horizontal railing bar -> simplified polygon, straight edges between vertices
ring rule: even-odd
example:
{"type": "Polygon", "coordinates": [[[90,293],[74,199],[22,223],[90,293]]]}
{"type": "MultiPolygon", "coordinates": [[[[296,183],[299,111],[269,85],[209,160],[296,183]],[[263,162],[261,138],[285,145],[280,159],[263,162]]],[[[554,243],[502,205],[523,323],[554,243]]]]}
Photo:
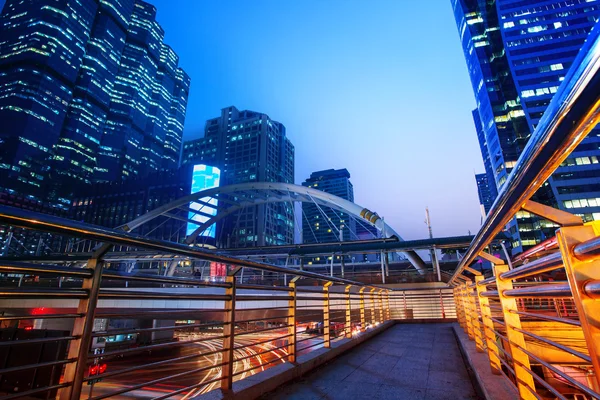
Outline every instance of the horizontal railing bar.
{"type": "Polygon", "coordinates": [[[219,336],[183,341],[170,342],[166,343],[160,343],[152,345],[148,345],[135,348],[118,350],[107,352],[100,354],[96,354],[88,353],[88,359],[105,358],[105,357],[116,356],[123,354],[132,354],[152,350],[171,347],[176,347],[192,343],[198,343],[211,340],[216,340],[223,339],[229,336],[225,335],[221,335],[219,336]]]}
{"type": "Polygon", "coordinates": [[[258,333],[275,330],[280,329],[285,329],[290,327],[293,325],[282,325],[282,326],[267,328],[258,330],[243,332],[239,333],[235,333],[235,337],[251,334],[258,333]]]}
{"type": "Polygon", "coordinates": [[[0,260],[0,271],[6,271],[17,274],[22,273],[49,274],[54,274],[66,277],[71,277],[88,278],[92,276],[93,270],[86,268],[73,268],[50,265],[34,264],[16,261],[6,261],[0,260]]]}
{"type": "Polygon", "coordinates": [[[196,324],[178,325],[162,327],[144,328],[138,328],[118,329],[103,331],[92,332],[92,337],[104,337],[122,334],[150,332],[170,330],[177,330],[200,327],[220,326],[225,325],[222,323],[199,323],[201,324],[196,324]]]}
{"type": "Polygon", "coordinates": [[[28,320],[49,319],[58,319],[62,318],[66,319],[73,318],[78,318],[83,316],[86,314],[47,314],[43,315],[30,315],[16,316],[0,317],[0,321],[28,320]]]}
{"type": "Polygon", "coordinates": [[[276,319],[289,318],[289,314],[284,314],[286,315],[268,317],[252,319],[240,320],[235,319],[235,323],[246,323],[253,322],[266,321],[276,319]]]}
{"type": "Polygon", "coordinates": [[[93,397],[91,400],[99,400],[110,397],[129,392],[148,386],[155,385],[155,384],[181,377],[211,369],[216,367],[226,365],[225,361],[224,363],[197,368],[172,375],[165,377],[159,378],[154,380],[131,386],[125,388],[117,391],[102,395],[93,397]]]}
{"type": "Polygon", "coordinates": [[[208,294],[178,293],[166,293],[151,291],[125,291],[101,289],[99,295],[100,299],[150,299],[173,300],[189,300],[226,301],[231,299],[231,296],[226,295],[208,294]]]}
{"type": "MultiPolygon", "coordinates": [[[[147,364],[142,364],[136,365],[132,367],[121,369],[114,371],[104,373],[100,376],[103,378],[108,378],[113,376],[122,375],[142,369],[149,369],[167,364],[174,362],[183,361],[196,358],[208,356],[215,354],[223,353],[221,348],[217,350],[205,353],[200,353],[183,356],[159,361],[147,364]]],[[[84,382],[92,380],[97,379],[97,376],[89,376],[84,378],[84,382]]]]}
{"type": "Polygon", "coordinates": [[[236,302],[241,301],[288,301],[293,299],[293,297],[291,296],[267,296],[245,295],[237,295],[236,298],[236,302]]]}
{"type": "Polygon", "coordinates": [[[243,284],[236,284],[236,289],[240,290],[256,290],[277,291],[283,291],[285,292],[294,291],[288,287],[282,286],[274,286],[243,284]]]}
{"type": "Polygon", "coordinates": [[[290,345],[287,344],[280,346],[269,349],[264,350],[256,353],[241,357],[242,358],[234,358],[234,362],[237,362],[242,361],[247,359],[265,354],[278,350],[289,347],[289,346],[290,345]]]}
{"type": "Polygon", "coordinates": [[[76,357],[71,359],[45,362],[41,362],[33,364],[29,364],[25,365],[0,369],[0,375],[21,371],[26,370],[46,367],[53,366],[68,364],[77,361],[76,357]]]}
{"type": "Polygon", "coordinates": [[[0,288],[0,298],[12,298],[16,297],[21,298],[39,298],[56,297],[73,299],[86,298],[88,295],[88,291],[84,289],[46,289],[42,288],[38,289],[28,288],[0,288]]]}
{"type": "Polygon", "coordinates": [[[483,297],[498,297],[499,295],[498,291],[485,291],[487,292],[482,292],[481,295],[483,297]]]}
{"type": "Polygon", "coordinates": [[[21,345],[38,344],[48,343],[62,341],[68,341],[78,339],[81,337],[79,336],[65,336],[61,337],[54,337],[46,338],[30,339],[20,340],[0,341],[0,347],[5,347],[21,345]]]}
{"type": "Polygon", "coordinates": [[[592,361],[590,357],[569,347],[560,344],[553,341],[534,334],[528,331],[514,327],[510,327],[513,329],[521,333],[534,339],[547,344],[555,347],[567,353],[575,356],[591,364],[592,361]]]}
{"type": "Polygon", "coordinates": [[[548,363],[535,355],[524,348],[523,347],[513,343],[517,347],[531,358],[538,362],[545,367],[549,369],[553,372],[560,376],[578,389],[589,395],[593,398],[600,398],[600,393],[596,392],[572,378],[568,374],[564,374],[564,373],[553,366],[552,364],[548,363]]]}
{"type": "Polygon", "coordinates": [[[571,289],[568,284],[548,284],[546,285],[541,285],[537,286],[512,289],[503,291],[503,295],[507,297],[525,297],[548,298],[546,297],[555,298],[568,298],[572,297],[571,289]]]}
{"type": "Polygon", "coordinates": [[[584,290],[586,294],[590,297],[595,299],[598,300],[600,299],[600,280],[593,280],[595,281],[590,281],[585,284],[584,286],[584,290]]]}
{"type": "Polygon", "coordinates": [[[549,255],[545,256],[521,266],[500,274],[502,279],[513,279],[511,280],[519,279],[551,271],[555,269],[563,267],[561,252],[556,252],[549,255]]]}
{"type": "Polygon", "coordinates": [[[294,334],[288,334],[283,336],[275,338],[268,339],[256,342],[252,342],[252,343],[244,345],[236,346],[233,347],[233,350],[237,350],[253,346],[271,342],[277,340],[292,336],[294,334]]]}
{"type": "Polygon", "coordinates": [[[24,228],[77,237],[84,237],[85,239],[137,248],[142,248],[216,262],[232,265],[253,268],[264,271],[285,273],[296,276],[359,286],[370,286],[363,283],[280,266],[260,263],[249,260],[223,255],[182,244],[161,240],[151,239],[147,237],[118,230],[93,225],[23,209],[0,205],[0,223],[24,228]]]}
{"type": "Polygon", "coordinates": [[[235,308],[236,313],[248,311],[253,311],[272,310],[281,310],[285,309],[286,310],[290,307],[287,305],[283,306],[268,307],[252,308],[235,308]]]}
{"type": "Polygon", "coordinates": [[[561,394],[553,387],[538,375],[529,368],[524,365],[524,364],[520,362],[515,359],[513,359],[513,363],[517,364],[518,365],[522,368],[526,370],[534,379],[548,390],[554,394],[560,400],[568,400],[561,394]]]}
{"type": "Polygon", "coordinates": [[[31,396],[35,394],[46,392],[52,390],[58,389],[70,386],[72,384],[69,382],[67,383],[57,384],[55,385],[38,388],[22,392],[15,393],[10,395],[3,396],[1,400],[9,400],[23,397],[27,397],[31,396]]]}
{"type": "MultiPolygon", "coordinates": [[[[168,317],[177,314],[186,314],[202,312],[226,312],[230,310],[224,309],[188,308],[190,309],[177,309],[155,310],[145,310],[143,309],[134,311],[112,312],[97,312],[94,318],[103,318],[124,319],[124,317],[141,317],[150,316],[159,317],[164,315],[168,317]]],[[[167,319],[173,319],[171,318],[164,318],[167,319]]]]}
{"type": "Polygon", "coordinates": [[[581,325],[580,321],[545,315],[526,312],[520,311],[510,310],[511,313],[514,313],[520,315],[527,316],[539,319],[545,320],[562,323],[571,325],[578,326],[580,327],[581,325]]]}
{"type": "Polygon", "coordinates": [[[133,275],[129,274],[110,271],[103,271],[102,279],[133,281],[148,282],[164,284],[165,283],[180,284],[184,285],[208,287],[214,287],[227,288],[231,286],[229,283],[221,282],[207,282],[200,280],[181,277],[176,277],[153,275],[149,275],[137,274],[133,275]]]}
{"type": "Polygon", "coordinates": [[[477,282],[477,285],[482,286],[484,286],[494,284],[496,283],[496,277],[494,276],[492,276],[477,282]]]}

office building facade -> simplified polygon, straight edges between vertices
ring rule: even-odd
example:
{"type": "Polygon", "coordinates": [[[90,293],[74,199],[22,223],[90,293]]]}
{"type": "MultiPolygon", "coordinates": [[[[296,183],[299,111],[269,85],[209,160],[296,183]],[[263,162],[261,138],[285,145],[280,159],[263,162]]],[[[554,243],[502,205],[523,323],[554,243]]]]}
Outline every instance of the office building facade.
{"type": "MultiPolygon", "coordinates": [[[[583,0],[526,2],[513,0],[497,0],[493,3],[474,0],[451,0],[477,105],[473,115],[491,194],[495,197],[502,188],[536,126],[595,22],[600,15],[600,4],[583,0]]],[[[592,131],[590,135],[534,196],[533,200],[580,215],[586,220],[600,219],[599,206],[600,165],[596,165],[600,152],[597,147],[598,135],[592,131]]],[[[516,217],[507,227],[512,240],[513,253],[517,253],[553,235],[556,225],[525,212],[519,212],[516,217]]]]}
{"type": "Polygon", "coordinates": [[[190,81],[178,64],[177,56],[163,41],[164,33],[155,20],[156,8],[140,0],[81,0],[72,2],[45,0],[7,0],[0,17],[0,121],[0,186],[3,191],[40,200],[54,197],[54,207],[67,209],[70,204],[69,189],[96,181],[115,181],[177,166],[190,81]]]}
{"type": "MultiPolygon", "coordinates": [[[[182,157],[182,165],[205,164],[220,168],[220,186],[256,182],[273,182],[294,183],[294,147],[286,135],[286,127],[263,113],[245,110],[241,111],[232,106],[221,110],[221,115],[206,122],[203,138],[185,142],[182,157]]],[[[289,244],[294,243],[294,214],[293,205],[286,203],[274,203],[244,208],[221,220],[217,225],[215,235],[219,247],[247,247],[289,244]]]]}
{"type": "Polygon", "coordinates": [[[483,173],[481,174],[476,174],[475,178],[477,186],[479,200],[482,211],[482,216],[485,217],[488,213],[496,196],[492,196],[491,187],[490,183],[489,183],[487,174],[483,173]]]}
{"type": "MultiPolygon", "coordinates": [[[[345,241],[358,239],[357,232],[356,220],[346,213],[326,207],[322,207],[312,203],[302,203],[302,209],[303,219],[302,224],[303,228],[302,233],[303,243],[323,243],[345,241]]],[[[354,191],[352,183],[350,181],[350,172],[346,169],[330,169],[326,170],[313,172],[308,179],[301,184],[303,186],[329,193],[354,203],[354,191]]]]}

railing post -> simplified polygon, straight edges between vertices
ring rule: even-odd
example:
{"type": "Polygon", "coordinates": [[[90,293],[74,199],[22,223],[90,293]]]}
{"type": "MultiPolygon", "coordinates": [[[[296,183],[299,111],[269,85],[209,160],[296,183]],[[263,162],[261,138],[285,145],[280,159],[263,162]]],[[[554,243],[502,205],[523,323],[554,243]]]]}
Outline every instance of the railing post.
{"type": "Polygon", "coordinates": [[[370,291],[371,305],[371,325],[374,326],[376,322],[376,316],[375,311],[376,313],[375,306],[375,293],[374,295],[375,288],[372,288],[370,291]]]}
{"type": "Polygon", "coordinates": [[[391,320],[390,306],[389,297],[389,290],[386,290],[385,295],[386,293],[386,300],[385,298],[386,303],[385,310],[385,320],[391,320]]]}
{"type": "MultiPolygon", "coordinates": [[[[469,303],[472,314],[472,320],[473,331],[476,347],[476,351],[483,353],[484,351],[484,341],[482,328],[479,319],[479,315],[477,311],[478,299],[476,289],[475,291],[470,288],[470,285],[467,285],[467,300],[469,303]]],[[[477,275],[476,277],[482,277],[481,275],[477,275]]]]}
{"type": "Polygon", "coordinates": [[[594,389],[599,391],[600,385],[600,300],[594,299],[585,293],[585,284],[589,281],[600,281],[600,259],[596,258],[581,260],[576,257],[573,252],[576,245],[596,237],[593,227],[589,226],[561,227],[557,232],[557,238],[569,284],[575,305],[577,309],[584,336],[595,373],[589,378],[595,385],[594,389]]]}
{"type": "Polygon", "coordinates": [[[489,299],[482,294],[487,291],[487,287],[484,285],[477,284],[485,278],[482,276],[476,276],[475,278],[476,286],[480,307],[486,342],[488,350],[488,357],[490,361],[490,366],[493,374],[499,375],[501,370],[498,347],[496,341],[496,336],[493,331],[494,327],[493,322],[491,319],[491,310],[489,306],[489,299]]]}
{"type": "Polygon", "coordinates": [[[534,379],[528,370],[531,370],[530,361],[528,355],[521,350],[526,348],[524,335],[518,331],[522,329],[520,317],[516,312],[517,306],[515,298],[505,297],[504,291],[513,289],[513,284],[511,279],[502,279],[500,275],[509,270],[508,265],[503,264],[494,266],[498,292],[503,313],[507,336],[513,361],[513,366],[515,373],[516,383],[519,393],[520,399],[527,400],[532,400],[536,398],[531,391],[535,391],[534,379]]]}
{"type": "Polygon", "coordinates": [[[361,330],[365,330],[366,328],[365,307],[364,293],[365,287],[361,287],[359,291],[359,302],[360,312],[361,330]]]}
{"type": "Polygon", "coordinates": [[[290,281],[289,286],[290,290],[288,293],[291,298],[288,303],[288,344],[287,348],[288,354],[288,358],[289,362],[294,363],[296,362],[296,357],[297,353],[296,348],[296,338],[297,334],[296,321],[296,305],[297,291],[296,286],[296,282],[300,276],[296,276],[290,281]]]}
{"type": "Polygon", "coordinates": [[[383,292],[384,290],[383,289],[378,292],[379,307],[378,305],[379,311],[379,322],[383,323],[385,319],[384,315],[383,296],[383,292]]]}
{"type": "Polygon", "coordinates": [[[403,294],[403,298],[404,314],[404,318],[407,319],[408,319],[408,312],[406,296],[406,292],[404,291],[401,293],[403,294]]]}
{"type": "Polygon", "coordinates": [[[225,315],[223,329],[223,349],[222,347],[223,360],[226,364],[221,367],[222,374],[221,387],[222,391],[226,393],[231,391],[233,380],[234,355],[235,321],[236,280],[235,273],[226,276],[226,281],[230,286],[226,288],[225,293],[228,298],[225,302],[224,306],[225,310],[224,315],[225,315]]]}
{"type": "Polygon", "coordinates": [[[453,295],[458,323],[459,323],[460,327],[464,329],[465,323],[464,319],[464,315],[462,312],[462,308],[460,302],[460,287],[456,285],[453,289],[453,295]]]}
{"type": "Polygon", "coordinates": [[[333,283],[330,280],[323,285],[324,295],[323,313],[324,319],[323,327],[324,337],[324,348],[331,348],[330,319],[330,297],[329,288],[333,283]]]}
{"type": "Polygon", "coordinates": [[[470,340],[475,340],[474,332],[473,319],[473,310],[471,310],[469,298],[468,299],[469,291],[469,284],[472,282],[469,280],[464,283],[461,290],[462,294],[462,303],[466,318],[466,329],[468,336],[470,340]]]}
{"type": "Polygon", "coordinates": [[[442,289],[439,289],[440,305],[441,309],[442,319],[445,319],[445,310],[444,301],[442,293],[442,289]]]}
{"type": "Polygon", "coordinates": [[[89,291],[88,297],[79,301],[77,313],[83,315],[75,319],[72,332],[72,336],[79,337],[70,342],[67,357],[69,359],[74,358],[78,359],[76,363],[70,363],[66,365],[63,381],[72,383],[71,387],[62,388],[59,392],[59,399],[64,400],[68,399],[75,400],[80,400],[83,382],[85,373],[88,367],[87,362],[88,354],[91,346],[95,315],[102,276],[103,262],[101,258],[109,249],[111,245],[103,245],[95,252],[94,257],[87,261],[87,268],[92,269],[93,273],[91,277],[83,280],[82,288],[89,291]]]}
{"type": "Polygon", "coordinates": [[[351,338],[352,336],[351,313],[351,303],[350,290],[352,285],[347,285],[345,288],[345,298],[346,302],[345,306],[345,328],[344,326],[345,333],[345,337],[347,338],[351,338]]]}

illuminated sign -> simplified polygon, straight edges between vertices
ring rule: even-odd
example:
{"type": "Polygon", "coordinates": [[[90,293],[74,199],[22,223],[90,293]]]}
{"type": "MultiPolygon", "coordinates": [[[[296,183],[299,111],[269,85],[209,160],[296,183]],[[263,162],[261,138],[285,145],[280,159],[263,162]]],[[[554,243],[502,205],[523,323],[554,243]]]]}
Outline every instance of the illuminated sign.
{"type": "MultiPolygon", "coordinates": [[[[191,202],[189,208],[198,212],[189,211],[188,219],[198,223],[189,222],[187,225],[186,235],[189,236],[195,231],[204,223],[217,214],[217,210],[218,200],[210,197],[199,199],[203,203],[191,202]]],[[[193,166],[191,190],[191,194],[199,192],[208,189],[219,187],[220,181],[220,172],[219,168],[200,164],[193,166]]],[[[199,236],[215,237],[215,224],[199,233],[199,236]]]]}

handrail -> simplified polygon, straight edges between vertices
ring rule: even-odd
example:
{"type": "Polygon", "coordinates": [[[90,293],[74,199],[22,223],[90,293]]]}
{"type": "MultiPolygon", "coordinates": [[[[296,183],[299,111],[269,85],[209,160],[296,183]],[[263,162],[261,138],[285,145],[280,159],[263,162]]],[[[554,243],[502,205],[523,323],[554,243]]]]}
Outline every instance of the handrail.
{"type": "Polygon", "coordinates": [[[559,251],[557,252],[538,259],[521,266],[508,271],[501,275],[501,279],[519,279],[538,274],[554,270],[562,266],[562,257],[559,251]]]}
{"type": "Polygon", "coordinates": [[[480,230],[476,235],[449,283],[454,284],[464,268],[472,263],[489,243],[519,211],[525,201],[529,199],[595,126],[600,119],[600,28],[597,24],[592,30],[564,80],[555,94],[507,180],[503,186],[480,230]]]}
{"type": "Polygon", "coordinates": [[[313,279],[329,281],[336,283],[372,287],[376,286],[341,278],[323,275],[316,273],[242,259],[230,256],[220,255],[194,247],[162,240],[150,239],[146,237],[113,229],[78,222],[67,219],[8,206],[0,205],[0,223],[58,234],[74,236],[84,236],[88,239],[109,243],[162,251],[210,261],[258,269],[270,272],[275,272],[291,274],[313,279]]]}

